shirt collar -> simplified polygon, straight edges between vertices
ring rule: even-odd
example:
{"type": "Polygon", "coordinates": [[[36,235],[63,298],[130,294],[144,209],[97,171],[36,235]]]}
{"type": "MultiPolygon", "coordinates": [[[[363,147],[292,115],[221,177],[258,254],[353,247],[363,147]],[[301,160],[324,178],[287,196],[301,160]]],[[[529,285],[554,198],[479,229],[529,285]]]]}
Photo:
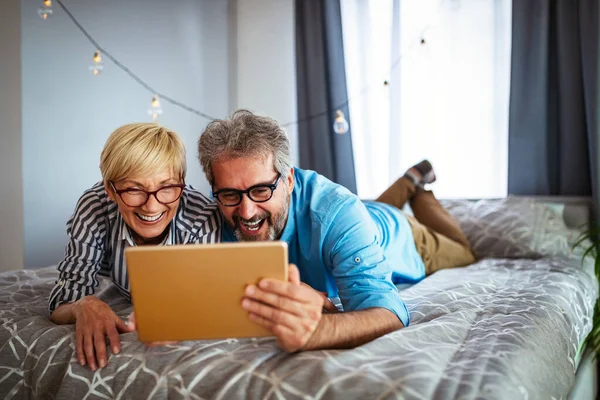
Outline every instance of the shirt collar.
{"type": "Polygon", "coordinates": [[[172,222],[179,231],[187,232],[189,235],[188,228],[181,222],[185,220],[184,216],[184,212],[187,206],[187,198],[186,194],[187,186],[184,189],[182,194],[180,198],[178,208],[172,222]]]}

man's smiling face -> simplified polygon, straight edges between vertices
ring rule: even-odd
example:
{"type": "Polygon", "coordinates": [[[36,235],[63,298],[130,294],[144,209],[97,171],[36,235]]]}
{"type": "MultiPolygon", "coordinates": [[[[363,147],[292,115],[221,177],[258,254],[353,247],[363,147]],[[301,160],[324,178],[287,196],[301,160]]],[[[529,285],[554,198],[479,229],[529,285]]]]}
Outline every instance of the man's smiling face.
{"type": "MultiPolygon", "coordinates": [[[[279,239],[287,221],[291,193],[293,188],[293,167],[285,177],[281,176],[270,199],[264,202],[256,202],[250,199],[247,194],[242,195],[241,202],[234,206],[226,206],[218,202],[219,207],[227,223],[240,241],[262,241],[279,239]]],[[[273,158],[271,154],[267,157],[252,156],[237,158],[229,158],[218,160],[213,164],[212,169],[214,180],[213,192],[217,193],[227,189],[246,190],[257,185],[272,185],[276,182],[279,175],[273,167],[273,158]]]]}

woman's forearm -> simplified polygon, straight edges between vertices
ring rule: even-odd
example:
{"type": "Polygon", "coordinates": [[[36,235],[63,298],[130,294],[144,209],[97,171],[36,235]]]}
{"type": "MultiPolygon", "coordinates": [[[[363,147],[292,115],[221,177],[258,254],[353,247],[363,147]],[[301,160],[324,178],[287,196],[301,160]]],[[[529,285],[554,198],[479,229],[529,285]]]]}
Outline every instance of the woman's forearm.
{"type": "Polygon", "coordinates": [[[74,324],[76,321],[75,310],[77,306],[77,302],[69,303],[63,304],[59,306],[55,309],[51,315],[50,320],[55,323],[60,325],[65,324],[74,324]]]}

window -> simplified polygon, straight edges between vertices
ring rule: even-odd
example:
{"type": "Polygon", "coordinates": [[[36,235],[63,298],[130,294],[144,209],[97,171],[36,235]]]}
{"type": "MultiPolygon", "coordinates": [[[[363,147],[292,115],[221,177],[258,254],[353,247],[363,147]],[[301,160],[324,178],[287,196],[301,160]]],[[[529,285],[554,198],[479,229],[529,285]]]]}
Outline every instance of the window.
{"type": "Polygon", "coordinates": [[[510,77],[511,0],[381,0],[375,1],[345,0],[341,3],[344,34],[344,47],[358,193],[361,198],[375,198],[409,167],[424,158],[428,158],[434,166],[438,180],[433,187],[438,198],[469,198],[502,197],[507,194],[508,112],[510,77]]]}

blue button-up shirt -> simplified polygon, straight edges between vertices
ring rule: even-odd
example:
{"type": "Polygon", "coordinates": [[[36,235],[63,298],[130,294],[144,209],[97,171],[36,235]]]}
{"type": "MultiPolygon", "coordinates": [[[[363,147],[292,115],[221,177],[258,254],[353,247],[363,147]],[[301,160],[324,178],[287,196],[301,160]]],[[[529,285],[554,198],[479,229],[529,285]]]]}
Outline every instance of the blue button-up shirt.
{"type": "MultiPolygon", "coordinates": [[[[317,290],[327,292],[329,297],[339,297],[346,312],[376,307],[385,308],[395,313],[406,327],[410,321],[408,311],[394,284],[416,282],[424,278],[425,270],[422,260],[417,251],[410,226],[404,214],[394,207],[379,202],[363,202],[345,188],[314,172],[295,168],[295,183],[290,202],[287,222],[280,240],[288,242],[289,261],[299,268],[301,280],[317,290]]],[[[222,241],[236,241],[234,233],[224,225],[222,241]]]]}

